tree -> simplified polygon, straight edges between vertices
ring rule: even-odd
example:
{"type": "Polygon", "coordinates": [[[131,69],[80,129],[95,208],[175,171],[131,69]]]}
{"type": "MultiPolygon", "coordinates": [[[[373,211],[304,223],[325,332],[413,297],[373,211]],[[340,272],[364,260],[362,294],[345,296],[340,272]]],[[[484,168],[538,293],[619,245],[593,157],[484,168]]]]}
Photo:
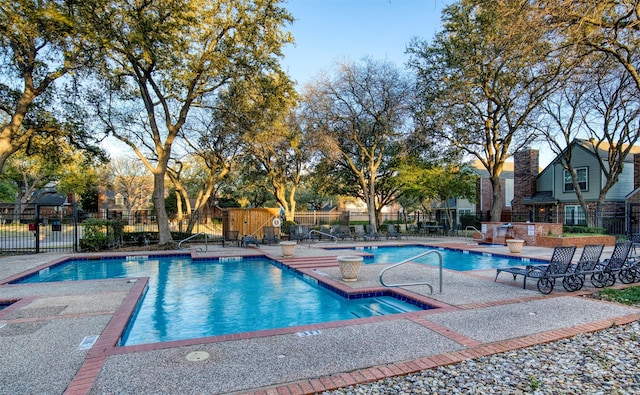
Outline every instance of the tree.
{"type": "Polygon", "coordinates": [[[635,84],[636,89],[640,91],[640,75],[638,71],[638,63],[640,51],[640,37],[637,33],[640,20],[637,0],[577,0],[568,2],[561,0],[538,0],[533,3],[548,27],[559,36],[558,45],[561,49],[569,49],[579,58],[595,53],[603,55],[620,64],[635,84]]]}
{"type": "Polygon", "coordinates": [[[56,96],[62,87],[58,82],[70,73],[80,70],[84,67],[91,51],[79,45],[80,41],[76,32],[77,22],[71,9],[72,2],[66,2],[47,0],[17,0],[3,3],[0,7],[0,67],[2,71],[0,79],[0,172],[2,172],[6,161],[13,154],[26,146],[35,135],[51,135],[61,138],[67,138],[70,143],[79,146],[85,146],[97,153],[98,149],[90,146],[92,138],[82,124],[83,119],[75,117],[75,113],[65,114],[64,107],[72,103],[56,96]]]}
{"type": "Polygon", "coordinates": [[[236,80],[220,97],[218,108],[214,110],[213,115],[218,129],[234,137],[241,142],[243,159],[245,163],[244,176],[270,190],[276,202],[284,209],[287,220],[293,220],[296,206],[295,197],[304,162],[307,157],[298,118],[294,110],[297,98],[292,81],[282,73],[266,73],[257,75],[249,79],[236,80]]]}
{"type": "Polygon", "coordinates": [[[430,209],[435,205],[444,206],[449,225],[457,222],[453,217],[453,212],[449,204],[450,199],[462,198],[475,202],[476,194],[476,184],[478,177],[474,170],[468,165],[451,163],[437,164],[432,164],[416,158],[411,159],[407,158],[399,167],[396,179],[403,196],[415,198],[421,202],[423,207],[430,209]]]}
{"type": "Polygon", "coordinates": [[[47,186],[54,187],[59,194],[72,194],[76,198],[90,188],[97,178],[95,169],[97,165],[96,158],[87,153],[76,149],[62,140],[56,140],[50,135],[43,137],[37,135],[32,137],[27,147],[16,152],[7,160],[5,169],[2,175],[4,179],[12,184],[17,192],[12,201],[15,202],[14,214],[18,215],[24,210],[24,205],[30,201],[36,191],[47,186]],[[54,143],[57,149],[50,149],[54,143]]]}
{"type": "Polygon", "coordinates": [[[257,167],[266,178],[277,203],[283,208],[286,221],[293,221],[296,210],[296,194],[300,181],[306,154],[302,134],[296,124],[295,114],[290,113],[287,119],[254,135],[249,144],[249,150],[252,160],[256,163],[257,167]]]}
{"type": "Polygon", "coordinates": [[[499,221],[504,201],[500,180],[505,161],[516,151],[528,145],[535,137],[531,124],[536,121],[540,103],[552,92],[559,80],[563,59],[561,55],[551,56],[542,23],[526,2],[492,0],[488,1],[462,0],[447,7],[443,12],[444,28],[436,37],[432,44],[414,40],[408,50],[411,55],[410,66],[417,72],[420,99],[417,108],[418,126],[424,138],[441,143],[440,152],[447,152],[452,146],[473,158],[477,158],[488,171],[493,190],[492,221],[499,221]]]}
{"type": "Polygon", "coordinates": [[[171,2],[152,0],[141,3],[113,0],[94,6],[90,3],[80,5],[89,30],[85,33],[92,41],[100,43],[102,59],[96,71],[102,85],[101,92],[95,92],[93,101],[97,114],[109,132],[129,146],[154,176],[154,190],[152,196],[159,227],[159,243],[163,245],[172,241],[164,201],[165,190],[164,183],[174,144],[194,107],[207,106],[207,100],[213,100],[216,92],[228,85],[231,80],[254,75],[265,70],[278,70],[277,56],[281,56],[281,46],[291,41],[290,35],[282,32],[281,26],[292,21],[291,16],[275,1],[223,0],[217,2],[180,0],[171,2]]]}
{"type": "Polygon", "coordinates": [[[413,93],[410,79],[389,62],[380,62],[365,58],[361,64],[339,64],[334,78],[323,77],[308,87],[304,95],[306,133],[314,138],[316,144],[329,166],[333,165],[336,171],[342,171],[353,176],[350,185],[356,188],[363,200],[367,205],[370,223],[377,228],[378,223],[376,214],[385,202],[376,199],[376,187],[386,179],[381,170],[391,169],[389,165],[398,151],[394,143],[399,143],[408,132],[410,109],[413,93]]]}
{"type": "Polygon", "coordinates": [[[589,210],[576,171],[576,165],[572,160],[572,151],[571,146],[576,144],[593,153],[599,164],[598,170],[604,175],[604,182],[599,187],[598,203],[604,203],[608,192],[617,182],[623,171],[625,159],[640,136],[638,129],[640,118],[640,98],[631,77],[624,71],[620,65],[608,58],[595,54],[584,60],[583,66],[575,69],[570,80],[544,103],[543,107],[546,113],[545,122],[541,130],[562,167],[569,172],[578,201],[586,214],[589,210]],[[607,152],[606,160],[600,153],[607,152]]]}
{"type": "Polygon", "coordinates": [[[26,155],[22,150],[13,154],[7,161],[3,177],[13,183],[17,192],[14,202],[14,214],[17,220],[34,193],[39,189],[44,188],[47,184],[56,180],[58,167],[55,162],[47,161],[43,156],[37,155],[26,155]]]}

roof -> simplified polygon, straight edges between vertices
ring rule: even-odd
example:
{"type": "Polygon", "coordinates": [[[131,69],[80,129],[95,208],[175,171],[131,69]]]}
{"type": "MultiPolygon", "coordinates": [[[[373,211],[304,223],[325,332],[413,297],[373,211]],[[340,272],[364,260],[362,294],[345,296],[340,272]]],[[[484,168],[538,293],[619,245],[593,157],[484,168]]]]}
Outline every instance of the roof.
{"type": "Polygon", "coordinates": [[[558,203],[557,199],[554,199],[552,191],[538,191],[532,196],[527,198],[526,196],[523,200],[523,203],[528,204],[539,204],[558,203]]]}
{"type": "Polygon", "coordinates": [[[35,192],[28,204],[37,204],[43,206],[61,206],[67,201],[67,196],[54,192],[43,190],[35,192]]]}
{"type": "MultiPolygon", "coordinates": [[[[503,178],[514,179],[514,161],[506,161],[503,166],[503,170],[499,178],[503,178]]],[[[472,162],[472,166],[475,170],[478,175],[483,178],[488,178],[489,174],[487,170],[481,162],[481,161],[477,159],[472,162]]]]}
{"type": "MultiPolygon", "coordinates": [[[[590,139],[574,139],[573,144],[580,145],[585,149],[591,152],[595,152],[595,144],[597,144],[597,141],[590,139]]],[[[610,144],[607,142],[600,142],[597,149],[598,155],[606,160],[608,159],[608,154],[612,146],[615,147],[615,145],[610,144]]],[[[625,159],[625,162],[633,162],[633,154],[640,153],[640,146],[633,145],[625,159]]],[[[622,148],[625,149],[630,146],[627,144],[622,144],[622,148]]]]}

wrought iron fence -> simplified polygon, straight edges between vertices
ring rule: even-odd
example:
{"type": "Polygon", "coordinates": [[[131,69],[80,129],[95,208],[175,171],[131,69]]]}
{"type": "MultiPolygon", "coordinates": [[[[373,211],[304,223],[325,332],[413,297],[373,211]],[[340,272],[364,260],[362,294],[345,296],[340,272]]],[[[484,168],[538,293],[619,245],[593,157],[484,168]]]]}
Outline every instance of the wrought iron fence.
{"type": "Polygon", "coordinates": [[[624,210],[610,211],[601,211],[595,210],[585,213],[581,210],[576,210],[568,212],[548,210],[542,213],[536,213],[532,211],[524,212],[512,212],[509,222],[527,222],[560,223],[570,232],[579,230],[583,228],[598,228],[608,235],[624,235],[628,234],[627,225],[627,214],[624,210]]]}
{"type": "MultiPolygon", "coordinates": [[[[169,213],[169,227],[172,232],[188,232],[193,234],[200,233],[206,233],[210,235],[222,235],[222,219],[218,217],[213,217],[200,214],[192,214],[196,216],[186,215],[179,216],[173,213],[169,213]],[[191,229],[188,228],[192,220],[191,229]]],[[[105,211],[94,213],[86,213],[84,218],[92,218],[114,220],[122,221],[125,233],[158,233],[158,224],[156,216],[151,214],[139,215],[131,215],[117,211],[113,211],[105,210],[105,211]]]]}
{"type": "Polygon", "coordinates": [[[0,214],[0,252],[7,254],[50,252],[70,252],[77,251],[78,241],[81,236],[81,228],[76,226],[77,222],[74,216],[58,214],[54,215],[47,214],[37,215],[33,212],[23,214],[0,214]]]}
{"type": "MultiPolygon", "coordinates": [[[[78,246],[83,234],[83,221],[89,218],[119,220],[123,222],[125,233],[158,233],[157,219],[152,215],[130,217],[117,212],[83,213],[79,219],[74,210],[61,210],[39,207],[19,215],[10,213],[0,214],[0,253],[74,252],[79,250],[78,246]]],[[[595,211],[585,214],[575,211],[566,216],[561,210],[541,213],[525,212],[506,212],[502,219],[506,222],[538,222],[561,223],[571,230],[579,227],[594,226],[601,229],[608,235],[621,235],[640,233],[640,220],[633,220],[640,217],[640,205],[628,205],[627,210],[607,211],[595,211]]],[[[297,212],[294,219],[298,224],[318,227],[331,224],[351,224],[359,222],[368,222],[368,214],[364,212],[334,211],[330,212],[297,212]]],[[[170,231],[194,234],[203,232],[211,235],[222,236],[222,219],[203,215],[192,219],[192,229],[189,228],[191,217],[170,215],[170,231]]],[[[434,221],[441,225],[446,223],[446,216],[439,217],[418,212],[388,212],[381,215],[381,225],[386,222],[404,224],[414,224],[434,221]]],[[[479,227],[481,221],[489,220],[479,215],[469,214],[458,217],[458,229],[463,229],[467,226],[479,227]]]]}

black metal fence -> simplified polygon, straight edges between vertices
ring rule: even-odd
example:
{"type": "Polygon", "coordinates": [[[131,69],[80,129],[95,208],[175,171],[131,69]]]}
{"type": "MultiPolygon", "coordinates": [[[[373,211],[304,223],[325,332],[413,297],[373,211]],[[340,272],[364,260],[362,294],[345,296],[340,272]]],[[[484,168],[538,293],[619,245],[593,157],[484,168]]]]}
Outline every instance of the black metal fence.
{"type": "Polygon", "coordinates": [[[585,228],[594,229],[600,232],[601,231],[608,235],[626,235],[630,233],[627,227],[627,214],[624,210],[608,211],[601,211],[595,210],[585,213],[581,210],[574,210],[566,212],[549,210],[542,213],[526,212],[512,212],[510,222],[527,222],[560,223],[569,231],[585,228]]]}
{"type": "MultiPolygon", "coordinates": [[[[156,216],[152,214],[138,215],[135,214],[130,216],[121,212],[107,210],[97,213],[85,213],[81,220],[88,218],[92,218],[112,220],[118,220],[122,222],[125,233],[137,233],[146,232],[151,233],[158,232],[158,226],[156,216]]],[[[191,225],[190,233],[206,233],[212,235],[222,235],[222,219],[199,214],[194,214],[193,222],[191,225]]],[[[190,215],[177,216],[176,214],[169,213],[169,227],[172,232],[188,232],[191,219],[190,215]]]]}
{"type": "MultiPolygon", "coordinates": [[[[575,210],[567,213],[560,211],[554,211],[536,212],[532,211],[520,212],[510,212],[505,209],[500,222],[529,222],[560,223],[572,230],[578,231],[584,227],[595,228],[609,235],[625,235],[629,233],[627,222],[627,214],[624,210],[610,211],[595,210],[586,214],[581,211],[575,210]]],[[[491,221],[488,213],[459,215],[454,215],[454,223],[450,225],[448,219],[444,212],[438,212],[426,213],[418,211],[414,212],[407,212],[399,211],[382,213],[379,219],[381,224],[388,223],[422,224],[429,223],[453,227],[457,225],[459,229],[465,229],[468,225],[479,229],[481,222],[491,221]]],[[[317,227],[328,224],[351,224],[361,222],[370,222],[367,212],[298,212],[295,216],[295,222],[299,224],[317,227]]],[[[638,225],[636,233],[640,233],[640,204],[637,210],[638,225]]],[[[635,224],[636,220],[630,223],[635,224]]]]}
{"type": "MultiPolygon", "coordinates": [[[[79,217],[74,207],[43,207],[33,206],[19,214],[7,213],[0,213],[0,254],[18,254],[48,252],[78,252],[84,229],[83,222],[90,218],[116,220],[123,222],[124,233],[145,233],[152,234],[158,232],[157,220],[154,215],[136,216],[129,217],[118,212],[82,213],[79,217]]],[[[203,232],[212,235],[222,235],[221,218],[203,218],[194,218],[190,234],[203,232]]],[[[187,232],[190,218],[187,216],[180,218],[172,214],[170,218],[170,231],[175,232],[187,232]]]]}
{"type": "MultiPolygon", "coordinates": [[[[109,219],[122,221],[125,233],[157,233],[158,229],[156,218],[152,215],[136,216],[129,217],[117,212],[83,213],[79,218],[74,208],[35,207],[18,215],[10,213],[0,214],[0,253],[74,252],[79,250],[79,243],[83,233],[83,221],[89,218],[109,219]]],[[[505,212],[502,219],[506,222],[537,222],[560,223],[574,229],[589,227],[596,227],[610,235],[624,235],[640,233],[640,204],[628,204],[626,210],[608,211],[595,211],[585,214],[577,210],[566,214],[562,211],[528,212],[505,212]]],[[[317,226],[329,224],[345,224],[363,222],[368,222],[367,212],[302,212],[296,213],[295,219],[298,224],[317,226]]],[[[172,232],[206,233],[212,235],[222,235],[222,219],[203,216],[193,219],[192,228],[188,229],[190,218],[170,215],[170,228],[172,232]]],[[[421,224],[426,222],[449,226],[446,215],[436,213],[426,214],[419,212],[391,212],[382,214],[381,223],[421,224]]],[[[468,226],[479,228],[481,222],[490,220],[480,215],[464,215],[456,218],[458,229],[464,229],[468,226]]]]}
{"type": "Polygon", "coordinates": [[[21,214],[8,213],[0,214],[0,252],[5,253],[73,252],[77,251],[78,241],[81,236],[81,229],[77,225],[77,218],[72,211],[68,212],[53,210],[35,206],[35,209],[21,214]]]}

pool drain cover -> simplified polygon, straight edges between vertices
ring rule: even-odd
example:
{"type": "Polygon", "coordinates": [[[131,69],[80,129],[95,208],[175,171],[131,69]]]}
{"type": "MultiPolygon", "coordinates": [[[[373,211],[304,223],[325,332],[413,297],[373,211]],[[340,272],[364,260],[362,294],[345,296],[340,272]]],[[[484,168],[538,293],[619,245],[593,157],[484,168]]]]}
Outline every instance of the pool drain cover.
{"type": "Polygon", "coordinates": [[[209,358],[209,353],[204,351],[196,351],[190,353],[186,356],[186,360],[194,362],[201,361],[205,360],[209,358]]]}
{"type": "Polygon", "coordinates": [[[91,336],[85,336],[82,341],[80,345],[78,346],[77,350],[86,350],[91,349],[97,340],[99,336],[97,335],[93,335],[91,336]]]}
{"type": "Polygon", "coordinates": [[[318,330],[308,330],[310,331],[297,332],[296,334],[300,337],[305,337],[309,336],[320,335],[322,331],[318,330]]]}

